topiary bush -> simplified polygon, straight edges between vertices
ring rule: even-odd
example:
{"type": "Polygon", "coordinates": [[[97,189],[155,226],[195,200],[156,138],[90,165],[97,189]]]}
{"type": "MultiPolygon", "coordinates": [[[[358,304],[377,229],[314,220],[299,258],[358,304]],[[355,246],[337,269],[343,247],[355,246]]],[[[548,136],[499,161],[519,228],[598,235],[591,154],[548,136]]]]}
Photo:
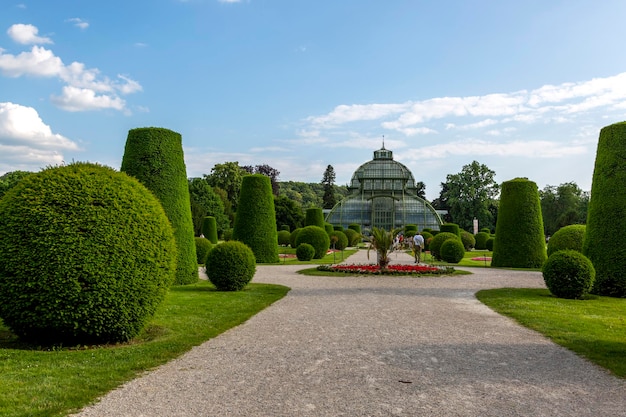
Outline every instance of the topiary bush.
{"type": "Polygon", "coordinates": [[[463,259],[465,252],[464,243],[459,239],[448,239],[441,244],[440,251],[440,256],[443,261],[450,263],[458,263],[463,259]]]}
{"type": "Polygon", "coordinates": [[[333,225],[329,223],[325,223],[324,226],[324,230],[325,228],[326,233],[330,235],[334,230],[333,225]]]}
{"type": "Polygon", "coordinates": [[[312,225],[320,227],[324,229],[325,225],[325,222],[322,209],[317,207],[307,208],[305,215],[305,226],[309,226],[312,225]]]}
{"type": "Polygon", "coordinates": [[[494,245],[491,266],[498,267],[535,268],[541,267],[547,258],[544,230],[538,189],[535,183],[525,178],[518,178],[502,183],[500,203],[496,227],[496,238],[494,245]]]}
{"type": "Polygon", "coordinates": [[[209,253],[206,260],[206,272],[209,280],[219,291],[238,291],[244,288],[252,279],[256,271],[256,259],[253,251],[245,244],[239,241],[234,240],[216,245],[209,253]]]}
{"type": "Polygon", "coordinates": [[[207,256],[210,250],[212,249],[213,245],[210,240],[202,237],[195,237],[197,261],[199,265],[204,265],[206,261],[207,256]]]}
{"type": "Polygon", "coordinates": [[[335,231],[328,235],[330,236],[329,237],[331,242],[331,247],[335,246],[334,247],[334,249],[342,251],[345,250],[348,245],[348,240],[347,236],[344,232],[340,231],[335,231]],[[334,246],[333,244],[334,241],[334,246]]]}
{"type": "Polygon", "coordinates": [[[360,224],[352,223],[348,225],[348,229],[351,229],[358,233],[360,236],[361,234],[361,226],[360,224]]]}
{"type": "Polygon", "coordinates": [[[413,236],[414,235],[417,233],[418,229],[417,225],[413,224],[406,224],[404,228],[404,233],[405,235],[409,234],[413,236]]]}
{"type": "Polygon", "coordinates": [[[456,234],[448,232],[441,232],[433,237],[429,245],[429,249],[432,256],[436,259],[441,260],[440,248],[445,241],[449,239],[455,239],[460,241],[460,238],[456,234]]]}
{"type": "Polygon", "coordinates": [[[424,248],[425,252],[426,250],[430,250],[429,247],[430,242],[434,236],[430,232],[426,231],[422,231],[421,234],[423,236],[425,244],[424,248]]]}
{"type": "Polygon", "coordinates": [[[461,237],[459,225],[454,223],[445,223],[440,226],[440,232],[447,232],[455,234],[459,237],[461,237]]]}
{"type": "Polygon", "coordinates": [[[306,226],[299,231],[296,238],[296,248],[303,243],[307,243],[313,246],[315,250],[314,259],[320,259],[325,256],[330,246],[330,239],[325,230],[317,226],[306,226]]]}
{"type": "Polygon", "coordinates": [[[350,229],[345,229],[344,232],[348,240],[348,246],[353,247],[353,246],[357,246],[360,241],[361,237],[362,236],[355,231],[356,230],[350,229]]]}
{"type": "Polygon", "coordinates": [[[626,251],[623,243],[623,238],[626,225],[626,122],[621,122],[604,127],[600,132],[592,181],[591,196],[588,207],[587,226],[584,238],[583,252],[592,262],[596,271],[596,279],[592,292],[597,294],[625,298],[626,294],[626,251]]]}
{"type": "Polygon", "coordinates": [[[582,253],[584,237],[586,226],[581,224],[564,226],[555,232],[548,242],[547,255],[549,256],[557,251],[567,249],[575,250],[582,253]]]}
{"type": "Polygon", "coordinates": [[[560,298],[577,299],[581,298],[587,294],[591,289],[595,280],[596,272],[590,260],[578,251],[569,249],[553,252],[542,267],[543,277],[546,285],[552,294],[560,298]]]}
{"type": "Polygon", "coordinates": [[[296,228],[295,230],[291,232],[290,237],[290,245],[292,248],[296,248],[296,240],[297,236],[301,229],[302,228],[296,228]]]}
{"type": "Polygon", "coordinates": [[[296,249],[296,256],[299,261],[310,261],[315,255],[315,248],[311,245],[307,243],[301,243],[296,249]]]}
{"type": "Polygon", "coordinates": [[[136,179],[107,167],[86,163],[73,163],[65,166],[49,168],[25,178],[0,199],[0,317],[13,333],[25,340],[43,344],[84,344],[124,342],[137,335],[154,313],[174,279],[176,271],[176,245],[171,225],[159,200],[136,179]]]}
{"type": "Polygon", "coordinates": [[[460,237],[466,251],[470,251],[475,247],[476,241],[474,235],[464,230],[460,232],[461,236],[460,237]]]}
{"type": "Polygon", "coordinates": [[[175,284],[188,284],[197,282],[199,278],[195,249],[194,232],[187,175],[182,146],[182,138],[180,134],[170,130],[161,128],[137,128],[129,131],[120,170],[136,178],[150,190],[160,201],[173,227],[178,251],[177,270],[175,284]]]}
{"type": "Polygon", "coordinates": [[[237,213],[233,229],[233,239],[243,242],[251,248],[255,255],[257,262],[262,263],[275,263],[279,261],[278,252],[276,218],[270,177],[261,174],[245,175],[242,181],[237,208],[237,213]]]}
{"type": "Polygon", "coordinates": [[[291,239],[290,240],[291,234],[289,231],[285,230],[281,230],[279,231],[278,232],[278,245],[282,246],[286,246],[290,245],[291,239]]]}
{"type": "Polygon", "coordinates": [[[284,230],[285,231],[290,232],[290,226],[286,224],[282,224],[284,225],[281,225],[280,230],[284,230]]]}
{"type": "Polygon", "coordinates": [[[333,225],[333,229],[336,231],[340,231],[342,232],[344,231],[344,227],[340,225],[333,225]]]}
{"type": "Polygon", "coordinates": [[[204,237],[209,240],[213,244],[218,244],[218,237],[217,226],[215,217],[211,216],[205,216],[202,223],[201,231],[204,237]]]}
{"type": "Polygon", "coordinates": [[[488,228],[481,228],[479,232],[481,232],[485,233],[489,235],[491,235],[491,230],[488,228]]]}
{"type": "Polygon", "coordinates": [[[495,242],[495,238],[493,237],[489,237],[486,242],[485,245],[486,250],[489,251],[493,251],[494,246],[495,242]]]}
{"type": "Polygon", "coordinates": [[[482,231],[473,236],[475,237],[475,244],[474,248],[478,250],[483,250],[487,249],[486,244],[487,240],[491,237],[490,234],[482,231]]]}

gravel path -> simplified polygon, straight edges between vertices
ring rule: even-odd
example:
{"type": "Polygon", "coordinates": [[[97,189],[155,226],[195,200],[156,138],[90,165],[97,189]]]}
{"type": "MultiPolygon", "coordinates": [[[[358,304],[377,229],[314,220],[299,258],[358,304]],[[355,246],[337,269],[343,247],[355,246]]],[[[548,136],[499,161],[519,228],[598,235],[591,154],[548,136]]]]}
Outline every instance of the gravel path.
{"type": "MultiPolygon", "coordinates": [[[[626,416],[626,383],[565,349],[497,314],[476,300],[473,294],[479,289],[509,287],[544,287],[541,273],[476,268],[473,275],[440,278],[350,277],[306,277],[294,273],[303,266],[258,266],[254,281],[287,285],[292,288],[287,296],[241,325],[193,349],[181,357],[109,393],[96,404],[83,410],[78,416],[479,416],[626,416]]],[[[360,251],[349,259],[355,263],[367,263],[366,251],[360,251]]],[[[409,255],[392,254],[392,263],[411,263],[409,255]]]]}

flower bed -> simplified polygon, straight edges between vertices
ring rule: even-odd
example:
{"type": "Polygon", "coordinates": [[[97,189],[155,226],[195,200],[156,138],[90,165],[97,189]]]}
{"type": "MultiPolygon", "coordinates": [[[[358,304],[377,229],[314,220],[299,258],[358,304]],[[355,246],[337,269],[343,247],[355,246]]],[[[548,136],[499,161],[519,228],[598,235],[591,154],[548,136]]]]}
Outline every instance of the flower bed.
{"type": "Polygon", "coordinates": [[[338,265],[320,265],[317,269],[321,271],[336,272],[341,272],[353,274],[372,275],[437,275],[450,274],[454,272],[454,268],[449,266],[435,266],[413,265],[407,265],[395,264],[387,266],[387,270],[383,271],[380,268],[378,264],[365,264],[361,265],[357,264],[350,265],[344,264],[338,265]]]}

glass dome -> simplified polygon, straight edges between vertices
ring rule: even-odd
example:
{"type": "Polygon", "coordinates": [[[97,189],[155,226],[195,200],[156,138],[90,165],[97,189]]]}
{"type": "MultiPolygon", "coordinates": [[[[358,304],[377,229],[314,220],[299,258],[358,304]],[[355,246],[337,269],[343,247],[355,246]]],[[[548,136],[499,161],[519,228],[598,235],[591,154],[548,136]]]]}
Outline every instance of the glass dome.
{"type": "Polygon", "coordinates": [[[416,224],[419,231],[426,227],[437,231],[442,222],[438,214],[428,202],[418,196],[414,177],[408,168],[400,162],[394,161],[392,151],[385,149],[384,144],[381,149],[374,151],[374,159],[361,165],[354,173],[348,188],[350,194],[336,205],[326,217],[326,221],[334,225],[340,225],[346,228],[352,223],[361,224],[361,229],[365,233],[373,227],[388,229],[401,228],[408,224],[416,224]]]}

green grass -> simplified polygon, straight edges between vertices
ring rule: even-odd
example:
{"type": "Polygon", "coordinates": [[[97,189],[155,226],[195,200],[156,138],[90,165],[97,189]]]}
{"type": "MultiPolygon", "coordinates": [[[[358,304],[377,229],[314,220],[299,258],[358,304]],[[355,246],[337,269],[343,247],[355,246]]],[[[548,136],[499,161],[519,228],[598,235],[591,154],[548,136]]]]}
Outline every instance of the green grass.
{"type": "Polygon", "coordinates": [[[285,295],[290,290],[282,285],[250,284],[241,292],[217,292],[209,282],[203,281],[193,285],[173,287],[153,319],[140,336],[127,344],[110,346],[59,348],[47,348],[23,346],[0,321],[0,416],[60,416],[79,409],[126,381],[132,379],[142,372],[167,362],[192,348],[243,322],[285,295]]]}
{"type": "MultiPolygon", "coordinates": [[[[304,265],[332,264],[341,262],[357,251],[357,249],[347,249],[342,252],[337,252],[325,255],[322,259],[313,259],[310,261],[300,261],[296,258],[280,258],[280,264],[295,265],[301,264],[304,265]]],[[[295,255],[297,249],[289,247],[279,247],[279,254],[286,254],[295,255]]]]}
{"type": "Polygon", "coordinates": [[[547,289],[506,289],[484,290],[477,292],[477,298],[498,313],[511,317],[521,324],[546,336],[556,343],[573,351],[622,378],[626,378],[626,299],[595,296],[590,296],[584,300],[570,300],[553,297],[547,289]]]}

